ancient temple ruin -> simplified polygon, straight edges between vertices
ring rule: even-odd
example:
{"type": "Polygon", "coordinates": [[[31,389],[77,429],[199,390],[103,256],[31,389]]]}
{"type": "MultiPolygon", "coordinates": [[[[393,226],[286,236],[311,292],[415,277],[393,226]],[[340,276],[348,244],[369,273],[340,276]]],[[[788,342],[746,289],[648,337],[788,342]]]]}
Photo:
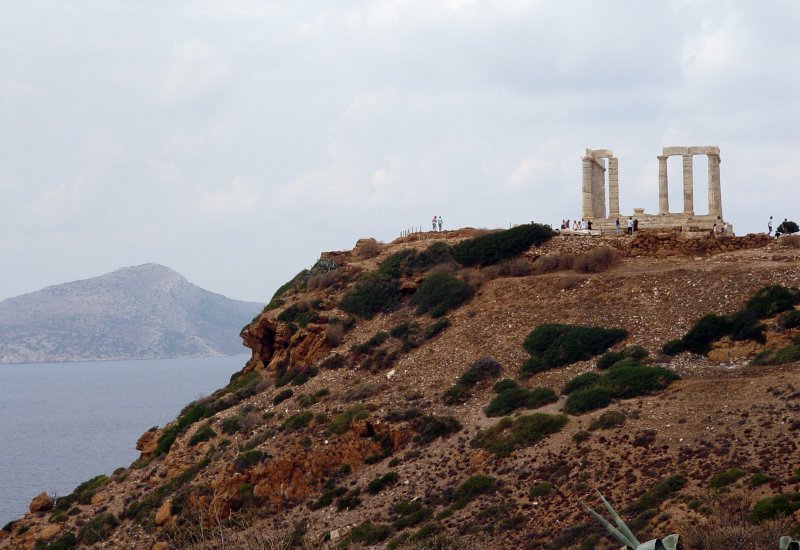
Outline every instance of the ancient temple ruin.
{"type": "MultiPolygon", "coordinates": [[[[657,214],[648,214],[641,208],[634,208],[630,214],[621,214],[619,203],[619,173],[618,158],[608,149],[587,149],[582,159],[582,218],[592,221],[594,228],[604,230],[614,229],[618,217],[624,229],[627,218],[632,216],[638,219],[640,228],[672,228],[679,227],[684,231],[709,231],[716,222],[720,230],[723,224],[720,179],[720,152],[718,146],[671,146],[662,148],[662,154],[658,156],[659,166],[658,185],[659,197],[657,214]],[[683,196],[683,211],[679,213],[669,213],[669,184],[667,158],[677,155],[682,156],[683,196]],[[708,164],[708,209],[706,214],[695,213],[694,196],[694,159],[695,155],[706,155],[708,164]],[[608,185],[608,213],[606,209],[606,180],[608,185]]],[[[728,224],[728,230],[732,235],[732,227],[728,224]]]]}

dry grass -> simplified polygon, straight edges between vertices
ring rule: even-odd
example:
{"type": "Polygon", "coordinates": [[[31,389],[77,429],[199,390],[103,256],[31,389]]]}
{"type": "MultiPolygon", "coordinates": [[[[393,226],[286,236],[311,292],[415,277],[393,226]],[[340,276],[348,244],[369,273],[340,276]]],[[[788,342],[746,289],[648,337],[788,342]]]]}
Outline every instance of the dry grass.
{"type": "Polygon", "coordinates": [[[611,267],[616,260],[615,252],[609,247],[599,247],[588,251],[575,257],[573,264],[573,269],[581,273],[596,273],[605,271],[611,267]]]}
{"type": "Polygon", "coordinates": [[[362,242],[358,247],[356,251],[357,258],[364,260],[376,257],[384,250],[385,246],[374,239],[369,239],[362,242]]]}
{"type": "Polygon", "coordinates": [[[800,248],[800,235],[782,235],[778,240],[778,245],[789,248],[800,248]]]}
{"type": "Polygon", "coordinates": [[[325,335],[326,341],[331,347],[338,347],[343,342],[345,334],[345,327],[341,324],[327,324],[326,329],[325,335]]]}
{"type": "Polygon", "coordinates": [[[682,545],[685,550],[717,550],[722,548],[756,550],[771,550],[776,548],[780,537],[789,533],[792,528],[792,522],[785,518],[765,522],[755,525],[749,522],[748,517],[753,504],[749,497],[742,495],[716,495],[709,504],[712,512],[708,520],[700,523],[686,521],[678,528],[682,545]]]}

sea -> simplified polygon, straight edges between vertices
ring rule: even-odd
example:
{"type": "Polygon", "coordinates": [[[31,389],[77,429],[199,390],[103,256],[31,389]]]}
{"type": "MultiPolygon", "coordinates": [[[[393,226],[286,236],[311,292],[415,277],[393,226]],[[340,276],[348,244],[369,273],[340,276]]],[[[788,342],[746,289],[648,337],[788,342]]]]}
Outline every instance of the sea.
{"type": "Polygon", "coordinates": [[[152,426],[161,426],[174,419],[185,405],[226,385],[234,372],[241,370],[247,359],[246,355],[224,357],[153,360],[18,364],[0,364],[0,527],[24,514],[32,498],[44,490],[51,495],[66,496],[80,483],[100,474],[110,474],[118,467],[130,465],[139,455],[135,448],[137,438],[152,426]]]}

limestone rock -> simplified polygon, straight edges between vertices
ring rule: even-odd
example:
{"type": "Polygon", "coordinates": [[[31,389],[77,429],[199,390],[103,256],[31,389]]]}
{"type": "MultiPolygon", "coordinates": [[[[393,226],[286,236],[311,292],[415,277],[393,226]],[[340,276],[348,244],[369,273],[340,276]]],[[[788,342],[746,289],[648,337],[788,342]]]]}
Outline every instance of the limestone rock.
{"type": "Polygon", "coordinates": [[[156,450],[160,432],[157,430],[149,430],[140,436],[136,443],[136,449],[140,451],[145,456],[153,454],[156,450]]]}
{"type": "Polygon", "coordinates": [[[98,493],[94,495],[93,495],[91,499],[91,503],[94,507],[100,504],[105,501],[105,497],[102,493],[98,493]]]}
{"type": "Polygon", "coordinates": [[[53,499],[48,496],[45,492],[41,492],[40,494],[33,498],[29,506],[30,512],[44,512],[48,511],[52,509],[54,505],[53,499]]]}
{"type": "Polygon", "coordinates": [[[38,539],[46,542],[52,540],[58,535],[61,530],[61,525],[56,523],[52,524],[49,524],[42,529],[37,535],[38,539]]]}
{"type": "Polygon", "coordinates": [[[172,518],[171,509],[171,499],[168,499],[163,502],[161,506],[158,510],[155,517],[155,523],[160,526],[165,524],[169,522],[172,518]]]}
{"type": "Polygon", "coordinates": [[[162,542],[155,542],[151,548],[151,550],[168,550],[169,546],[166,542],[160,541],[162,542]]]}

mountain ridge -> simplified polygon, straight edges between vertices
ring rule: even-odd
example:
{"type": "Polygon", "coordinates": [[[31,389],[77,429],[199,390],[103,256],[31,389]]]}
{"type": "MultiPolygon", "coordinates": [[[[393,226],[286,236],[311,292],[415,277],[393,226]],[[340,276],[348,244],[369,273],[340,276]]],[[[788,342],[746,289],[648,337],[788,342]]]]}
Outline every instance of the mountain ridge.
{"type": "Polygon", "coordinates": [[[242,351],[238,336],[239,329],[261,310],[261,304],[236,300],[203,289],[191,283],[176,271],[156,263],[147,263],[135,266],[127,266],[103,275],[49,286],[40,290],[0,301],[0,363],[12,363],[164,358],[186,356],[229,355],[242,351]]]}

